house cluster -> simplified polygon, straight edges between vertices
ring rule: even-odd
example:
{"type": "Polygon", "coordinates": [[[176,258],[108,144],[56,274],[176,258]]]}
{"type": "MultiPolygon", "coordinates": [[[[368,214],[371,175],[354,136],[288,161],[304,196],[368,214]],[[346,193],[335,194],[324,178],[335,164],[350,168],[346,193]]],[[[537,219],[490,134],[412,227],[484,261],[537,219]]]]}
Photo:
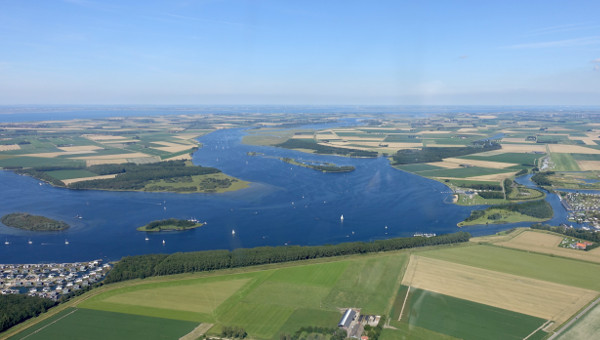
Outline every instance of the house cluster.
{"type": "Polygon", "coordinates": [[[596,229],[600,231],[600,194],[584,193],[574,192],[576,193],[567,193],[563,198],[563,204],[569,211],[569,219],[581,223],[587,223],[596,229]]]}
{"type": "Polygon", "coordinates": [[[86,287],[94,283],[102,280],[111,268],[111,264],[102,264],[102,260],[95,260],[88,262],[64,263],[36,264],[0,264],[0,290],[2,295],[11,294],[27,294],[31,296],[36,296],[58,300],[60,296],[86,287]]]}
{"type": "Polygon", "coordinates": [[[343,329],[346,331],[349,338],[354,338],[364,340],[368,340],[368,337],[362,335],[364,331],[364,326],[369,325],[376,328],[380,320],[380,316],[376,315],[360,315],[360,309],[347,308],[344,313],[338,324],[338,327],[343,329]]]}

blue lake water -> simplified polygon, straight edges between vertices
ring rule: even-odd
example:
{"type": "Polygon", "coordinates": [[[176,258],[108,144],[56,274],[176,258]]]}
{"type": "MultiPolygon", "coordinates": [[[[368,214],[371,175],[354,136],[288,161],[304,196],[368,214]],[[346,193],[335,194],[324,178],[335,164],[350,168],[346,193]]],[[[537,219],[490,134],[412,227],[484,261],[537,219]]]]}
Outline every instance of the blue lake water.
{"type": "MultiPolygon", "coordinates": [[[[270,147],[258,147],[241,144],[241,139],[246,132],[242,129],[218,130],[199,139],[205,146],[194,154],[194,163],[206,166],[214,166],[233,176],[252,182],[250,188],[225,194],[185,194],[91,191],[75,191],[43,185],[37,180],[5,171],[0,171],[0,215],[21,211],[63,220],[72,225],[71,229],[61,232],[31,232],[0,226],[0,263],[22,263],[88,260],[98,258],[115,260],[127,255],[278,245],[312,245],[408,236],[416,232],[452,233],[460,230],[456,225],[478,207],[462,207],[450,203],[452,195],[444,184],[392,168],[386,158],[362,159],[307,154],[295,151],[270,147]],[[196,218],[209,224],[186,232],[140,233],[136,228],[152,220],[171,218],[196,218]],[[272,157],[289,157],[309,162],[326,162],[353,166],[357,169],[351,173],[326,174],[307,168],[290,165],[272,157]],[[250,151],[264,153],[266,157],[246,155],[250,151]]],[[[468,227],[464,229],[475,235],[491,234],[521,224],[468,227]]],[[[549,195],[548,199],[556,210],[552,223],[566,221],[566,213],[555,195],[549,195]]]]}

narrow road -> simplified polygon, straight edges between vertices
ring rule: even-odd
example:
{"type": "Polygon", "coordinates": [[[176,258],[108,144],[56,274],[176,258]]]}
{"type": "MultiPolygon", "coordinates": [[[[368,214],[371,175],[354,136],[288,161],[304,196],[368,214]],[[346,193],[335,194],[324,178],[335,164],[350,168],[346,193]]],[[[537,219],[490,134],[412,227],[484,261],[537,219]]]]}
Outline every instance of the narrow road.
{"type": "Polygon", "coordinates": [[[549,340],[553,340],[563,332],[581,317],[600,302],[600,297],[599,297],[592,303],[587,307],[579,313],[562,327],[558,330],[551,336],[547,339],[549,340]]]}

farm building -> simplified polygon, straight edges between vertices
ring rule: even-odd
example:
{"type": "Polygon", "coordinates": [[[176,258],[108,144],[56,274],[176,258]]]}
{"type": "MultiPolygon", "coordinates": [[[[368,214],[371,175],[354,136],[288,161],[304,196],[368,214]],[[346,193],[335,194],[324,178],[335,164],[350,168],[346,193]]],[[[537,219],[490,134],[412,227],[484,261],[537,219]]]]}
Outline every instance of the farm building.
{"type": "Polygon", "coordinates": [[[347,309],[337,326],[347,330],[350,326],[352,322],[355,318],[356,317],[356,313],[355,311],[351,309],[347,309]]]}

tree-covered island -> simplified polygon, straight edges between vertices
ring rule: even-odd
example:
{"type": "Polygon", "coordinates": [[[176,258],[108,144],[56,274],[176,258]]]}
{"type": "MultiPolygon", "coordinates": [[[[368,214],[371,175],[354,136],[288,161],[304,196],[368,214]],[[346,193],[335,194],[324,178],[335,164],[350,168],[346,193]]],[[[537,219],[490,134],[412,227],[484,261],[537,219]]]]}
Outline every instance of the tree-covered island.
{"type": "Polygon", "coordinates": [[[151,222],[141,227],[137,228],[138,231],[153,232],[168,231],[180,231],[192,229],[200,227],[205,224],[194,219],[190,220],[184,220],[180,219],[170,218],[171,219],[160,220],[151,222]]]}
{"type": "Polygon", "coordinates": [[[6,226],[25,230],[36,231],[59,231],[68,229],[70,227],[66,222],[54,220],[43,216],[32,215],[27,213],[12,213],[3,216],[0,220],[6,226]]]}
{"type": "Polygon", "coordinates": [[[326,173],[334,173],[351,172],[355,170],[355,166],[339,166],[335,164],[331,163],[314,164],[301,162],[291,158],[286,157],[282,158],[278,158],[282,161],[293,165],[309,168],[326,173]]]}

